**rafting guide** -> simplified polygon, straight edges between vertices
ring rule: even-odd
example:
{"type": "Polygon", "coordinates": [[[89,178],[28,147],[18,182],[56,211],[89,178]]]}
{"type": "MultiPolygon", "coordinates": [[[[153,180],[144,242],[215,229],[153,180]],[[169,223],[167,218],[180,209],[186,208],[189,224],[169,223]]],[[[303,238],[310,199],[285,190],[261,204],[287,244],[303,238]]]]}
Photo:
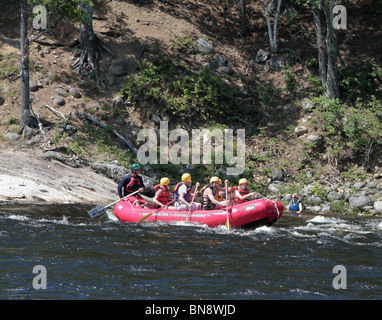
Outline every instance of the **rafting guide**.
{"type": "MultiPolygon", "coordinates": [[[[237,129],[237,136],[234,143],[234,133],[232,129],[215,129],[211,131],[207,129],[192,129],[191,164],[200,164],[202,159],[202,164],[212,164],[211,151],[213,147],[212,138],[214,138],[215,153],[214,164],[223,164],[223,157],[225,157],[225,162],[233,167],[227,167],[227,175],[239,175],[243,173],[245,168],[245,129],[237,129]],[[237,145],[237,155],[234,157],[234,145],[237,145]]],[[[137,154],[139,162],[143,164],[158,164],[158,146],[159,148],[159,164],[166,164],[170,163],[175,164],[190,164],[190,137],[188,133],[185,129],[178,129],[172,130],[169,134],[168,121],[160,121],[159,142],[156,129],[143,129],[139,131],[137,141],[144,142],[140,147],[137,154]],[[169,142],[176,142],[170,149],[169,142]]]]}

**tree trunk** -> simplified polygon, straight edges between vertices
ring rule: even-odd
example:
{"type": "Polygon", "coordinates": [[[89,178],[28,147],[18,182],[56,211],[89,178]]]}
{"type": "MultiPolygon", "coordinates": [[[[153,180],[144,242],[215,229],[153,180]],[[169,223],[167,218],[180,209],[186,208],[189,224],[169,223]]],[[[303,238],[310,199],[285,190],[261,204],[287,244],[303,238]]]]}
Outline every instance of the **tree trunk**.
{"type": "Polygon", "coordinates": [[[323,13],[322,6],[322,0],[320,0],[318,6],[313,5],[313,14],[316,34],[317,40],[318,58],[319,66],[319,76],[322,84],[326,85],[327,77],[327,66],[326,51],[325,47],[323,30],[322,25],[322,18],[323,13]]]}
{"type": "Polygon", "coordinates": [[[248,29],[247,22],[246,11],[246,7],[247,5],[246,0],[242,0],[242,12],[241,25],[242,33],[243,35],[247,33],[248,29]]]}
{"type": "Polygon", "coordinates": [[[100,57],[101,51],[102,49],[98,39],[94,32],[93,27],[93,21],[92,17],[93,13],[93,7],[82,2],[80,4],[80,9],[84,15],[83,19],[81,20],[80,27],[80,38],[79,36],[82,52],[80,58],[71,66],[78,70],[81,75],[86,75],[90,71],[92,71],[97,82],[99,85],[98,70],[97,63],[100,57]]]}
{"type": "Polygon", "coordinates": [[[30,94],[29,81],[30,77],[29,72],[29,40],[27,37],[27,32],[28,28],[27,23],[28,23],[27,10],[27,0],[20,0],[21,22],[20,20],[21,32],[21,38],[20,42],[21,50],[21,62],[20,85],[21,107],[21,126],[23,131],[25,131],[26,127],[32,127],[32,121],[30,111],[30,94]]]}
{"type": "Polygon", "coordinates": [[[334,6],[336,5],[338,1],[330,1],[326,4],[324,4],[324,11],[326,19],[327,27],[326,45],[327,49],[327,75],[326,90],[325,95],[329,98],[339,98],[338,72],[337,63],[338,54],[339,50],[338,39],[338,31],[333,26],[333,20],[334,16],[333,11],[334,6]]]}
{"type": "Polygon", "coordinates": [[[273,33],[269,15],[268,4],[267,0],[264,0],[264,4],[266,17],[270,42],[271,48],[272,53],[276,53],[278,51],[277,38],[277,26],[278,18],[280,11],[282,0],[278,0],[278,3],[275,16],[273,33]]]}
{"type": "Polygon", "coordinates": [[[280,9],[282,2],[282,0],[278,0],[278,3],[276,11],[274,24],[274,28],[273,33],[274,31],[274,37],[273,35],[275,51],[276,53],[278,49],[277,40],[277,28],[278,18],[280,13],[280,9]]]}

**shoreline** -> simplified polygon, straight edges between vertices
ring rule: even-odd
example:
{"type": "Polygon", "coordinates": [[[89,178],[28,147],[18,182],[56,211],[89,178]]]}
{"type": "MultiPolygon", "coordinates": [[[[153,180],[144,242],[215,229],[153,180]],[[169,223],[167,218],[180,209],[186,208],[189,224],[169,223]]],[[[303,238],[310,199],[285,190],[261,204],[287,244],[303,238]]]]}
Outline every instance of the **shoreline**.
{"type": "Polygon", "coordinates": [[[89,167],[80,166],[74,163],[70,165],[52,157],[52,154],[35,150],[31,151],[11,150],[0,150],[0,203],[38,204],[45,203],[70,203],[93,204],[115,201],[118,197],[117,190],[117,184],[111,179],[97,173],[89,167]]]}
{"type": "MultiPolygon", "coordinates": [[[[130,171],[117,163],[103,162],[93,162],[76,158],[70,158],[52,150],[46,151],[26,149],[18,150],[0,149],[0,206],[45,205],[104,205],[118,200],[117,186],[119,180],[130,171]]],[[[352,214],[368,216],[382,216],[382,184],[379,180],[353,183],[347,182],[345,186],[339,184],[330,186],[326,185],[324,180],[318,180],[303,186],[299,194],[306,206],[306,211],[315,214],[352,214]]],[[[291,195],[286,193],[288,183],[281,181],[271,181],[268,186],[269,193],[265,198],[275,198],[283,203],[285,214],[291,195]]],[[[150,193],[157,180],[143,175],[145,185],[150,193]]]]}

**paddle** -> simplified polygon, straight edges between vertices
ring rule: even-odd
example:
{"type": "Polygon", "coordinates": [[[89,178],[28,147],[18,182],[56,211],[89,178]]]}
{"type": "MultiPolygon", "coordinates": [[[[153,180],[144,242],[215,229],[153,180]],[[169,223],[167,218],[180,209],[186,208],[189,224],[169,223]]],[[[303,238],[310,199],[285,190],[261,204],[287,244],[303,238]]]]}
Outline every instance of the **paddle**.
{"type": "MultiPolygon", "coordinates": [[[[227,219],[226,224],[225,224],[228,230],[230,230],[229,216],[228,205],[227,203],[226,209],[227,215],[227,219]]],[[[228,181],[226,181],[225,184],[225,189],[226,199],[228,202],[228,181]]]]}
{"type": "Polygon", "coordinates": [[[165,205],[164,207],[160,207],[159,209],[148,214],[141,218],[138,222],[139,223],[145,220],[151,216],[153,214],[158,212],[166,206],[167,206],[174,202],[175,200],[175,199],[165,205]]]}
{"type": "MultiPolygon", "coordinates": [[[[117,200],[105,206],[103,205],[97,207],[87,212],[91,218],[94,218],[101,215],[105,213],[106,211],[105,209],[122,200],[120,199],[117,200]]],[[[139,190],[136,191],[122,198],[124,200],[130,196],[131,196],[139,192],[139,190]]]]}
{"type": "Polygon", "coordinates": [[[188,215],[186,221],[187,222],[189,220],[190,214],[192,207],[192,205],[194,201],[195,197],[197,193],[197,190],[200,185],[198,181],[195,186],[195,188],[194,192],[190,206],[188,213],[188,215]]]}

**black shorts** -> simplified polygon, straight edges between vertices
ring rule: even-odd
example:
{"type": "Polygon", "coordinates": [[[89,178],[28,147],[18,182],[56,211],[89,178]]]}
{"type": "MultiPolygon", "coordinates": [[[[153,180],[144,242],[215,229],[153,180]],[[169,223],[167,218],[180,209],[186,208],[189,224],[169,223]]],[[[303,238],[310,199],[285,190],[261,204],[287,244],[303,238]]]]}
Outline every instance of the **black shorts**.
{"type": "Polygon", "coordinates": [[[216,206],[215,204],[211,203],[208,204],[204,206],[203,205],[203,210],[214,210],[216,206]]]}

